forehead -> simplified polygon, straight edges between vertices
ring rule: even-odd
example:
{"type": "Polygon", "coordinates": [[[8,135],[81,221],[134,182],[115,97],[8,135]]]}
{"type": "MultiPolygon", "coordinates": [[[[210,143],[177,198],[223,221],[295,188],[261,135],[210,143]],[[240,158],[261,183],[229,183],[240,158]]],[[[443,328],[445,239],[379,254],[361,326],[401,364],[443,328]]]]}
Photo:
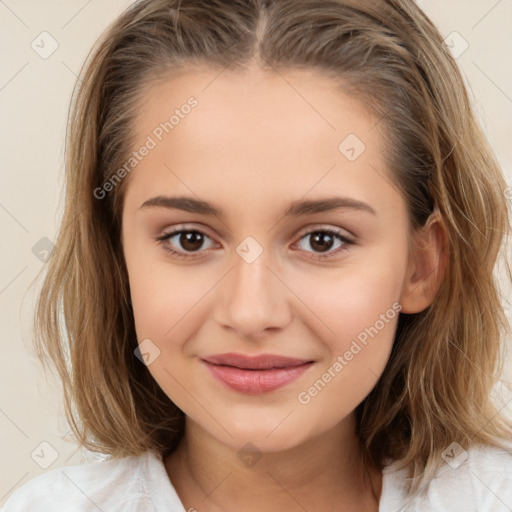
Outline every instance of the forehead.
{"type": "Polygon", "coordinates": [[[226,187],[248,197],[274,196],[277,200],[286,190],[295,198],[304,196],[309,190],[329,192],[344,185],[357,195],[366,189],[366,200],[378,187],[378,182],[387,181],[383,160],[384,142],[376,128],[377,121],[358,100],[345,94],[341,83],[317,71],[293,70],[273,74],[257,70],[241,73],[204,69],[199,69],[154,82],[144,91],[134,123],[135,150],[151,139],[154,146],[131,173],[127,194],[145,195],[177,190],[207,196],[212,187],[226,187]]]}
{"type": "Polygon", "coordinates": [[[199,68],[150,83],[145,89],[137,116],[135,131],[139,142],[161,122],[167,120],[193,96],[197,101],[197,105],[187,117],[187,122],[180,123],[180,130],[173,130],[173,136],[188,137],[190,144],[209,142],[213,145],[227,138],[233,142],[235,128],[238,133],[237,142],[245,141],[247,150],[252,147],[250,135],[266,138],[269,145],[286,142],[295,145],[306,140],[325,139],[326,144],[336,141],[349,128],[361,138],[369,139],[368,128],[374,126],[376,121],[358,100],[347,95],[343,90],[342,82],[315,70],[291,70],[276,72],[268,72],[256,68],[246,72],[220,71],[199,68]]]}

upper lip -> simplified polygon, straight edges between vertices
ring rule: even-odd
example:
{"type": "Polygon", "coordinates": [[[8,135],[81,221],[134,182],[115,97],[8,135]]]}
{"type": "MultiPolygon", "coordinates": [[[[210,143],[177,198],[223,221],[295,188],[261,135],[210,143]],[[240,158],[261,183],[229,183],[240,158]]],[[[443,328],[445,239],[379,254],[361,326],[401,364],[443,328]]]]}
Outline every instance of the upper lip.
{"type": "Polygon", "coordinates": [[[205,361],[214,364],[237,367],[243,369],[259,370],[275,368],[286,368],[298,366],[312,361],[308,359],[301,359],[271,354],[263,354],[255,356],[250,356],[242,354],[232,353],[225,353],[208,356],[201,359],[205,361]]]}

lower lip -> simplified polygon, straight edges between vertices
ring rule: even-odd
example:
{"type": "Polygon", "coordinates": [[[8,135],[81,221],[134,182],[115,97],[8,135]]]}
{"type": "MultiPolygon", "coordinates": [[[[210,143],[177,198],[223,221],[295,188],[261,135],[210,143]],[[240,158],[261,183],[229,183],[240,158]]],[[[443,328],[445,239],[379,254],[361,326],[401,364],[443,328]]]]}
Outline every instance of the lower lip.
{"type": "Polygon", "coordinates": [[[248,394],[261,394],[279,389],[297,379],[312,366],[312,362],[293,367],[259,370],[252,370],[242,369],[235,367],[218,365],[203,361],[213,376],[234,390],[248,394]]]}

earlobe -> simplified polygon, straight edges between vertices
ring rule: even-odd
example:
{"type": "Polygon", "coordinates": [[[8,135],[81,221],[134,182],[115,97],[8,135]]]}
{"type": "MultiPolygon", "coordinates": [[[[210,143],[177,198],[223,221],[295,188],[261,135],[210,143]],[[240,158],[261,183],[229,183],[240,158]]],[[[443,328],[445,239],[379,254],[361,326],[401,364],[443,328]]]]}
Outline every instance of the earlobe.
{"type": "Polygon", "coordinates": [[[430,216],[424,227],[417,231],[414,235],[400,302],[402,306],[402,313],[417,313],[423,311],[433,302],[440,287],[447,266],[448,236],[440,212],[436,209],[430,216]]]}

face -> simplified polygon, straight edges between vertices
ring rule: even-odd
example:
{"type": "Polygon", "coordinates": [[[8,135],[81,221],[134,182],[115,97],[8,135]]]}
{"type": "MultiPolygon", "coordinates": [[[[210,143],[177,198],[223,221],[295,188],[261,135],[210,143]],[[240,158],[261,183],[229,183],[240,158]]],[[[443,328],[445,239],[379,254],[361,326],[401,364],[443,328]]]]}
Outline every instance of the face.
{"type": "Polygon", "coordinates": [[[147,92],[135,123],[137,139],[134,152],[145,145],[149,149],[129,173],[122,218],[122,239],[130,286],[137,335],[142,352],[148,352],[148,370],[171,400],[194,422],[218,440],[237,449],[251,441],[263,452],[289,449],[352,420],[356,408],[376,384],[388,360],[393,343],[409,260],[408,217],[403,197],[395,187],[384,164],[385,143],[375,127],[377,120],[367,113],[363,105],[345,95],[336,83],[314,72],[298,71],[269,75],[254,70],[243,75],[205,71],[192,72],[154,85],[147,92]],[[164,124],[174,114],[173,127],[164,124]]]}

